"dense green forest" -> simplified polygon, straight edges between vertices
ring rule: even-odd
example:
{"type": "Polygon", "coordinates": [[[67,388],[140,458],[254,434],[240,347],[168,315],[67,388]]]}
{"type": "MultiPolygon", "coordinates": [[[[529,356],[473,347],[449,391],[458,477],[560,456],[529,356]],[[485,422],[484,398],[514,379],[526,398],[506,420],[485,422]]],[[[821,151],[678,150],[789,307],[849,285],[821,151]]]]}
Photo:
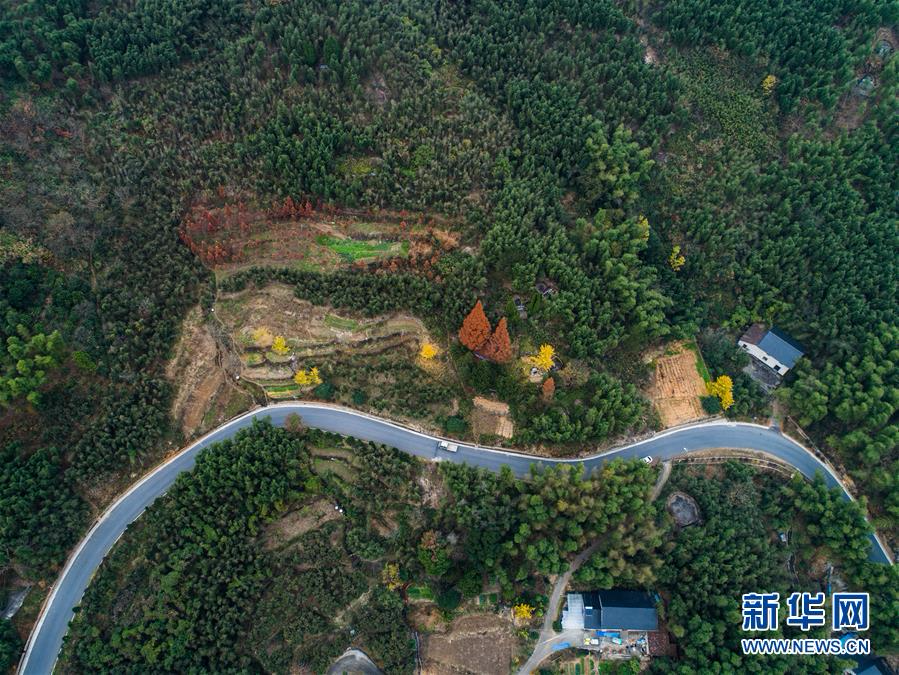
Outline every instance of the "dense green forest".
{"type": "MultiPolygon", "coordinates": [[[[776,393],[777,403],[853,480],[878,529],[895,543],[899,516],[899,331],[896,313],[899,275],[896,2],[769,0],[765,2],[542,0],[279,2],[2,0],[0,9],[0,378],[0,566],[30,581],[50,581],[95,511],[183,438],[170,419],[175,389],[164,370],[189,307],[211,308],[217,291],[283,280],[309,301],[374,314],[402,309],[423,318],[434,333],[450,340],[478,297],[493,324],[505,315],[516,345],[549,343],[582,369],[573,376],[552,374],[553,398],[523,381],[513,366],[481,361],[460,348],[451,355],[466,392],[496,395],[511,405],[519,444],[561,445],[567,453],[657,424],[639,390],[648,377],[640,354],[670,338],[697,337],[712,375],[734,378],[733,418],[762,417],[771,403],[747,375],[733,341],[750,322],[777,323],[805,344],[807,353],[776,393]],[[353,269],[330,273],[258,268],[218,281],[177,236],[188,208],[220,193],[266,207],[289,196],[374,211],[386,209],[451,216],[463,246],[436,261],[433,272],[353,269]],[[518,319],[511,294],[525,298],[528,318],[518,319]],[[545,295],[533,289],[548,280],[556,292],[545,295]],[[685,261],[671,264],[675,247],[685,261]]],[[[645,553],[655,546],[647,513],[603,513],[623,493],[642,490],[647,475],[624,469],[617,488],[554,473],[534,480],[550,494],[561,484],[576,484],[578,503],[600,504],[594,516],[558,538],[519,526],[526,507],[504,492],[508,477],[446,476],[484,491],[481,505],[455,504],[443,517],[450,523],[489,522],[462,540],[503,583],[558,569],[563,558],[600,530],[622,541],[647,532],[629,559],[608,547],[583,571],[584,578],[641,581],[664,573],[645,553]],[[500,521],[486,515],[504,509],[517,516],[500,521]]],[[[879,571],[855,560],[848,575],[875,583],[879,571]]],[[[385,659],[400,654],[401,635],[383,635],[385,659]]],[[[384,411],[413,416],[418,409],[384,398],[384,411]]],[[[538,521],[559,518],[547,496],[538,521]]],[[[382,597],[372,606],[389,615],[397,610],[382,597]]],[[[840,557],[844,542],[817,540],[840,557]]],[[[238,508],[244,521],[268,517],[238,508]]],[[[213,651],[164,658],[212,658],[213,651]]],[[[9,643],[0,625],[0,657],[9,643]]]]}

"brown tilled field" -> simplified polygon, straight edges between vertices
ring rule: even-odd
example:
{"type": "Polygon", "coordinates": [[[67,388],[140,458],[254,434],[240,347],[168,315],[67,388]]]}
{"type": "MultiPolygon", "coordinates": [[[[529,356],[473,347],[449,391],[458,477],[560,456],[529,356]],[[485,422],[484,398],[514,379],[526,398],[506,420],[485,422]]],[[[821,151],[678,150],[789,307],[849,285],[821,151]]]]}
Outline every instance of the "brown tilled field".
{"type": "Polygon", "coordinates": [[[507,620],[492,614],[480,614],[461,617],[452,622],[448,632],[424,635],[422,649],[423,675],[455,675],[462,673],[490,675],[509,672],[516,644],[512,626],[507,620]]]}
{"type": "Polygon", "coordinates": [[[677,343],[668,346],[666,353],[655,360],[655,370],[652,383],[646,393],[655,405],[664,427],[669,427],[702,418],[706,416],[701,406],[700,397],[706,394],[705,384],[696,367],[696,354],[681,343],[677,343]]]}
{"type": "Polygon", "coordinates": [[[513,436],[514,428],[508,404],[479,397],[473,398],[474,408],[471,415],[471,422],[473,433],[476,437],[483,435],[498,436],[509,439],[513,436]]]}

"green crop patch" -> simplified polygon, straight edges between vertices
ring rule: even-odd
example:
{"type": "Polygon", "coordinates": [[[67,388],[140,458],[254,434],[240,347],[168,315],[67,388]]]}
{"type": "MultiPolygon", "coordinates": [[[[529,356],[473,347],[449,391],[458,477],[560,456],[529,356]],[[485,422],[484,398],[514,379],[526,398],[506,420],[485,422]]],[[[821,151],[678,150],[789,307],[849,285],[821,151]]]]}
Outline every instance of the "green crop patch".
{"type": "Polygon", "coordinates": [[[411,585],[406,590],[407,597],[414,600],[423,600],[432,601],[435,597],[433,591],[426,585],[411,585]]]}
{"type": "Polygon", "coordinates": [[[351,319],[338,316],[334,314],[328,314],[324,317],[323,321],[325,325],[342,330],[356,330],[360,325],[358,321],[351,319]]]}
{"type": "Polygon", "coordinates": [[[329,249],[339,255],[352,259],[353,261],[371,258],[408,255],[408,242],[373,242],[339,238],[329,235],[319,235],[316,239],[316,243],[329,249]]]}

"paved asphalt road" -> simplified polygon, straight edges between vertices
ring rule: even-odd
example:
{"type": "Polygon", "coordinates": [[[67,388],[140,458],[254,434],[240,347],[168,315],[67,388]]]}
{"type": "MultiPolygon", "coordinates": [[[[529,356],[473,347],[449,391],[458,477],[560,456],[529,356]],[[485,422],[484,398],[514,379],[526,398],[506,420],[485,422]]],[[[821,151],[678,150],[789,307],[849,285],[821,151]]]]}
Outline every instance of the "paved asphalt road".
{"type": "MultiPolygon", "coordinates": [[[[429,460],[462,462],[496,471],[507,465],[519,476],[527,474],[532,464],[544,466],[557,463],[583,463],[587,472],[614,457],[629,458],[652,456],[657,460],[677,457],[691,451],[725,448],[753,450],[775,456],[810,477],[821,471],[827,484],[845,490],[828,468],[801,446],[776,430],[753,425],[723,422],[703,424],[658,434],[650,439],[582,460],[546,460],[518,453],[460,444],[456,453],[437,450],[438,439],[378,418],[335,406],[311,403],[284,403],[252,411],[211,432],[157,468],[134,485],[101,516],[71,556],[50,594],[28,641],[19,672],[26,675],[51,673],[75,608],[101,562],[126,529],[154,500],[167,491],[179,474],[193,468],[198,452],[211,444],[232,437],[238,430],[251,426],[253,419],[269,417],[279,426],[290,413],[299,413],[307,426],[384,444],[429,460]]],[[[882,544],[874,536],[871,559],[885,563],[892,561],[882,544]]]]}
{"type": "Polygon", "coordinates": [[[358,649],[348,649],[328,670],[326,675],[382,675],[382,673],[365,653],[358,649]]]}

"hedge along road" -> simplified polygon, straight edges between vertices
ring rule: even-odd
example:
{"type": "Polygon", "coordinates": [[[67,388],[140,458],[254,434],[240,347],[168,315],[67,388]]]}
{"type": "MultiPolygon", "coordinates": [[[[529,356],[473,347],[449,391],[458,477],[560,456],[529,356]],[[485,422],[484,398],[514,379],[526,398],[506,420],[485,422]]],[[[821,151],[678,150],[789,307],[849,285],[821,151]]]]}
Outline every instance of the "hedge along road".
{"type": "MultiPolygon", "coordinates": [[[[583,464],[586,473],[614,458],[629,459],[650,456],[657,460],[676,458],[692,452],[721,448],[748,450],[772,456],[792,466],[809,478],[820,472],[828,486],[840,488],[847,499],[852,498],[834,473],[803,446],[774,429],[751,424],[715,422],[694,425],[658,434],[648,439],[582,459],[548,459],[499,449],[459,444],[456,453],[438,449],[440,438],[415,431],[386,420],[338,406],[316,403],[286,402],[248,412],[209,433],[157,467],[130,488],[107,509],[72,553],[44,605],[26,646],[19,672],[28,675],[49,673],[53,670],[75,607],[102,561],[129,525],[156,499],[167,491],[181,473],[192,469],[201,450],[217,442],[231,438],[240,430],[251,426],[255,419],[270,418],[273,424],[282,426],[291,413],[299,414],[306,426],[391,446],[409,454],[433,461],[450,461],[482,467],[494,471],[508,465],[517,477],[527,475],[532,465],[546,467],[556,464],[583,464]]],[[[885,546],[872,534],[871,560],[893,564],[885,546]]]]}

